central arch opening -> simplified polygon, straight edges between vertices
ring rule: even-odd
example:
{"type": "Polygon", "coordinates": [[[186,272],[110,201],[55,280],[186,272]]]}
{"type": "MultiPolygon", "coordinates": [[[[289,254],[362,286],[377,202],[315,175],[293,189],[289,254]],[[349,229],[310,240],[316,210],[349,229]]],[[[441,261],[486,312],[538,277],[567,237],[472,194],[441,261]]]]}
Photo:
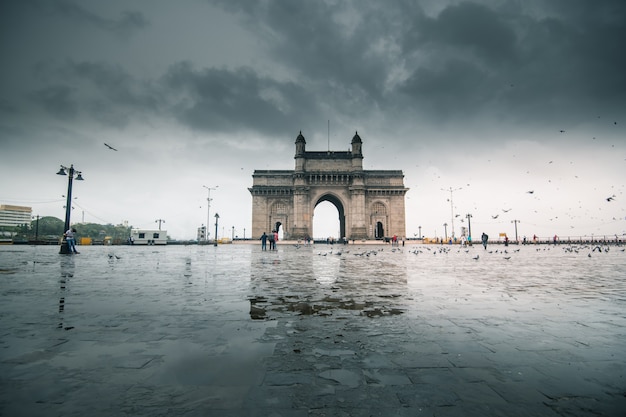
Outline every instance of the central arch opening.
{"type": "Polygon", "coordinates": [[[343,205],[337,198],[331,195],[325,195],[319,199],[315,206],[313,216],[313,225],[312,235],[315,240],[325,240],[332,237],[336,241],[340,240],[345,234],[345,218],[343,205]]]}

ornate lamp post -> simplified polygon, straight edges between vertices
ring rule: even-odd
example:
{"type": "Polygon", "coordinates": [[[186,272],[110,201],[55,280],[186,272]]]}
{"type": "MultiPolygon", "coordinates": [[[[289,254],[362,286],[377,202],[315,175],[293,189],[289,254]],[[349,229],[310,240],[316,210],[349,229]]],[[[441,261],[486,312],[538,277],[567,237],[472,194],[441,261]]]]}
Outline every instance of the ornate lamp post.
{"type": "MultiPolygon", "coordinates": [[[[57,175],[68,175],[68,187],[67,192],[65,221],[64,228],[64,232],[70,229],[71,206],[72,190],[74,176],[76,180],[82,181],[83,179],[80,171],[75,170],[72,164],[69,168],[62,165],[57,175]]],[[[59,254],[70,254],[70,252],[66,237],[64,236],[62,241],[60,250],[59,254]]]]}
{"type": "Polygon", "coordinates": [[[217,240],[218,224],[219,215],[217,212],[214,217],[215,217],[215,231],[214,242],[214,246],[217,246],[218,244],[217,240]]]}

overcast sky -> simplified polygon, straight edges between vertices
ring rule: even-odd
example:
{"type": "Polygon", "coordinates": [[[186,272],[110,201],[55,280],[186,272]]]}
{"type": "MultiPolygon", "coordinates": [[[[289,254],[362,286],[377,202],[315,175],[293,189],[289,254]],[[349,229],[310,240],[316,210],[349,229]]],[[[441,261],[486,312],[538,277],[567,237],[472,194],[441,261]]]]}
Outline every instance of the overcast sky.
{"type": "MultiPolygon", "coordinates": [[[[150,229],[159,218],[174,239],[196,238],[196,228],[207,222],[207,188],[220,186],[211,193],[211,231],[216,210],[220,214],[219,235],[250,236],[252,201],[249,191],[254,169],[294,169],[295,138],[301,130],[310,150],[348,150],[355,131],[363,138],[364,169],[401,169],[405,174],[407,235],[444,236],[444,222],[449,236],[452,228],[451,195],[456,235],[467,213],[472,213],[472,234],[515,235],[513,220],[519,220],[518,236],[623,235],[626,231],[626,128],[626,4],[623,0],[483,1],[347,1],[139,0],[129,1],[9,0],[0,2],[0,203],[32,206],[34,215],[63,217],[67,178],[55,175],[60,166],[74,164],[86,180],[74,185],[73,222],[123,223],[150,229]]],[[[315,213],[314,236],[337,236],[337,210],[320,205],[315,213]]]]}

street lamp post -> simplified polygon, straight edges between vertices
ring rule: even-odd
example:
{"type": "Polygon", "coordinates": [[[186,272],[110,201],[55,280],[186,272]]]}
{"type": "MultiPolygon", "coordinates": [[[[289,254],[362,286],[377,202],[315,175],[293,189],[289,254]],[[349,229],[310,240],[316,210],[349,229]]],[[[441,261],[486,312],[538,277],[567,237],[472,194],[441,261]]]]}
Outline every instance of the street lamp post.
{"type": "MultiPolygon", "coordinates": [[[[66,198],[66,208],[64,229],[64,233],[70,228],[71,206],[72,190],[74,177],[76,174],[76,180],[82,181],[83,179],[80,171],[75,170],[72,164],[69,168],[62,165],[57,175],[68,175],[68,186],[66,198]]],[[[66,238],[64,234],[61,244],[60,254],[70,254],[69,246],[66,238]]]]}
{"type": "Polygon", "coordinates": [[[164,221],[166,220],[160,219],[156,219],[158,220],[154,220],[156,221],[154,222],[159,224],[158,228],[159,226],[159,230],[161,230],[161,224],[166,222],[164,221]]]}
{"type": "Polygon", "coordinates": [[[214,242],[214,246],[217,246],[218,244],[217,240],[218,224],[219,215],[217,212],[215,215],[215,231],[214,242]]]}
{"type": "Polygon", "coordinates": [[[468,220],[468,240],[470,247],[471,245],[472,240],[471,237],[471,222],[472,214],[467,213],[466,217],[468,220]]]}
{"type": "Polygon", "coordinates": [[[205,241],[207,241],[208,243],[210,233],[208,227],[210,223],[210,204],[211,200],[210,195],[211,190],[216,190],[219,186],[212,187],[208,187],[204,185],[202,186],[208,190],[207,201],[207,227],[205,231],[205,237],[204,235],[205,241]]]}
{"type": "Polygon", "coordinates": [[[450,200],[449,198],[451,209],[451,236],[454,240],[455,233],[454,235],[454,217],[453,196],[453,192],[456,191],[463,189],[461,187],[454,189],[450,186],[449,189],[440,189],[443,191],[449,191],[450,193],[450,200]]]}

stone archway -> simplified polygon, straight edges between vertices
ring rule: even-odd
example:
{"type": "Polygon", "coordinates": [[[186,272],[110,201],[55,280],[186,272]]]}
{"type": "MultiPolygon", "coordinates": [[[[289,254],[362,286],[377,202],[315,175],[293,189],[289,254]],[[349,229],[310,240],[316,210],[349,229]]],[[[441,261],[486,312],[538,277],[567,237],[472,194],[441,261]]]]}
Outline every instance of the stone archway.
{"type": "MultiPolygon", "coordinates": [[[[312,214],[319,204],[323,202],[329,202],[338,210],[339,228],[339,236],[335,236],[339,239],[346,237],[345,231],[346,229],[345,212],[344,205],[338,197],[332,194],[328,193],[323,195],[317,199],[311,210],[312,214]]],[[[313,225],[313,219],[310,224],[313,225]]],[[[314,232],[312,229],[312,233],[314,232]]],[[[308,235],[312,237],[314,236],[308,235]]]]}
{"type": "Polygon", "coordinates": [[[362,140],[357,133],[353,136],[350,151],[306,151],[306,142],[301,132],[296,139],[295,170],[255,170],[253,176],[253,185],[249,190],[252,196],[252,238],[258,238],[265,232],[269,232],[280,223],[284,239],[301,239],[312,236],[312,220],[315,208],[321,201],[330,201],[339,211],[341,236],[350,239],[375,239],[393,235],[405,236],[405,195],[408,189],[404,187],[402,170],[379,170],[373,171],[363,170],[362,140]]]}

